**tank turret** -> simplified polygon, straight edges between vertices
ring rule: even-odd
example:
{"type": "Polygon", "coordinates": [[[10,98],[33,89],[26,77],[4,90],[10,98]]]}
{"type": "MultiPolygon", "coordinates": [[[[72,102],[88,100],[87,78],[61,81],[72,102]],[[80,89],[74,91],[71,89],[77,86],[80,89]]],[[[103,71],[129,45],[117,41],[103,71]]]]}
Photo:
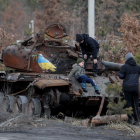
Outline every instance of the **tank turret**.
{"type": "Polygon", "coordinates": [[[41,73],[44,72],[49,73],[54,72],[52,73],[65,73],[72,65],[72,64],[76,62],[76,59],[72,59],[68,54],[71,52],[72,48],[72,46],[68,46],[62,42],[62,38],[66,36],[66,32],[64,26],[60,24],[54,24],[46,28],[45,33],[46,34],[37,34],[34,42],[32,38],[30,38],[17,44],[9,46],[4,49],[2,53],[2,59],[5,66],[13,68],[19,71],[24,71],[41,73]],[[56,68],[53,72],[52,70],[49,67],[50,64],[56,68]],[[43,36],[48,35],[48,39],[43,38],[45,37],[43,36]],[[43,58],[40,57],[41,60],[39,60],[39,56],[41,53],[42,57],[43,58]],[[38,63],[43,63],[42,66],[44,65],[44,67],[39,67],[42,65],[38,63]]]}

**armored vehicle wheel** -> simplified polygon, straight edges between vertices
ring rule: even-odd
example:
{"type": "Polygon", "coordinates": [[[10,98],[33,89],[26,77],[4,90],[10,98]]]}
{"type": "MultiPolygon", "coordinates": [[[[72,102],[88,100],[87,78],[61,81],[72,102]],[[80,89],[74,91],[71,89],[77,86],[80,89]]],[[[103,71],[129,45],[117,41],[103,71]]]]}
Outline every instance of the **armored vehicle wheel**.
{"type": "Polygon", "coordinates": [[[54,96],[54,92],[51,88],[50,91],[44,94],[43,97],[43,101],[44,115],[45,118],[50,118],[51,114],[51,108],[49,107],[52,107],[54,103],[55,97],[54,96]]]}
{"type": "Polygon", "coordinates": [[[3,113],[8,112],[9,112],[10,108],[10,105],[8,97],[4,97],[2,102],[2,106],[1,110],[3,113]]]}
{"type": "Polygon", "coordinates": [[[45,118],[50,118],[51,114],[51,108],[47,107],[49,108],[44,108],[44,114],[45,118]]]}
{"type": "Polygon", "coordinates": [[[28,101],[27,97],[25,96],[18,96],[17,100],[17,104],[19,111],[19,113],[21,113],[25,114],[25,111],[26,105],[28,101]]]}
{"type": "Polygon", "coordinates": [[[25,109],[27,109],[26,114],[27,112],[27,115],[31,116],[35,116],[40,117],[41,113],[41,105],[40,100],[35,98],[31,98],[27,104],[27,108],[25,109]]]}
{"type": "MultiPolygon", "coordinates": [[[[50,118],[51,114],[51,110],[49,106],[51,102],[52,98],[52,96],[50,94],[46,94],[44,100],[43,100],[44,114],[45,119],[46,118],[50,118]]],[[[52,91],[51,90],[51,92],[52,92],[52,91]]]]}
{"type": "Polygon", "coordinates": [[[16,103],[16,98],[14,96],[10,95],[6,95],[3,99],[2,104],[2,112],[8,112],[13,113],[11,112],[16,113],[18,112],[18,107],[16,103]]]}

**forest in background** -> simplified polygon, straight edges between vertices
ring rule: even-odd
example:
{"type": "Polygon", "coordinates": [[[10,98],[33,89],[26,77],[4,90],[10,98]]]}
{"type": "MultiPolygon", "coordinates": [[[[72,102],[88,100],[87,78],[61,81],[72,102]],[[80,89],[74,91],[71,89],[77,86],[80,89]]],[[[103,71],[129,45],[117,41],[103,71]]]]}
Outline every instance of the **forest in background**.
{"type": "MultiPolygon", "coordinates": [[[[34,19],[35,23],[35,34],[39,32],[43,32],[47,25],[58,22],[64,24],[68,31],[69,43],[73,45],[73,41],[75,40],[75,34],[80,33],[87,33],[87,29],[88,21],[87,17],[88,15],[88,0],[28,0],[0,0],[0,45],[2,48],[15,42],[15,40],[23,39],[27,37],[32,34],[29,28],[29,22],[34,19]]],[[[140,27],[139,23],[140,17],[140,0],[95,0],[96,3],[95,8],[96,17],[95,24],[95,30],[96,38],[100,43],[100,57],[105,60],[117,62],[123,62],[126,54],[131,51],[135,56],[138,61],[140,52],[139,48],[140,44],[140,34],[139,36],[140,27]]]]}

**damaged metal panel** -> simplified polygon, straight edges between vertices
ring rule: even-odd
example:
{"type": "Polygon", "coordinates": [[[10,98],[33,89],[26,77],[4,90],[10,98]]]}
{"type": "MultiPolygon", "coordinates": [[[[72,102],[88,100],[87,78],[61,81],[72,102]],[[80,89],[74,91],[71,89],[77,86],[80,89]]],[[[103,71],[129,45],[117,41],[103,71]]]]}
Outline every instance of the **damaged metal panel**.
{"type": "Polygon", "coordinates": [[[119,82],[118,79],[117,80],[115,76],[109,76],[109,81],[110,79],[111,83],[114,83],[119,82]]]}
{"type": "Polygon", "coordinates": [[[58,80],[47,80],[43,79],[45,80],[40,80],[33,84],[36,86],[41,89],[43,89],[47,87],[60,86],[64,86],[69,85],[69,83],[65,81],[60,79],[58,80]]]}
{"type": "Polygon", "coordinates": [[[53,38],[58,39],[62,38],[66,36],[67,36],[65,27],[63,27],[65,26],[59,23],[55,23],[57,24],[52,24],[46,28],[44,33],[53,38]]]}
{"type": "Polygon", "coordinates": [[[87,68],[88,70],[92,70],[93,68],[93,64],[91,60],[91,58],[89,58],[87,62],[87,68]]]}
{"type": "Polygon", "coordinates": [[[123,84],[123,80],[121,79],[117,76],[116,77],[118,81],[119,81],[121,85],[123,84]]]}
{"type": "Polygon", "coordinates": [[[72,95],[77,97],[81,97],[81,94],[78,92],[72,91],[74,92],[69,93],[72,95]]]}
{"type": "Polygon", "coordinates": [[[8,81],[14,81],[12,82],[18,81],[19,77],[20,77],[20,73],[10,73],[9,75],[8,73],[7,80],[8,81]]]}
{"type": "Polygon", "coordinates": [[[70,57],[74,58],[78,58],[78,54],[72,51],[67,49],[67,51],[70,57]]]}
{"type": "Polygon", "coordinates": [[[119,86],[122,86],[122,82],[124,82],[117,77],[115,76],[109,76],[109,81],[110,79],[111,83],[118,83],[119,86]]]}
{"type": "Polygon", "coordinates": [[[86,102],[86,106],[95,106],[99,101],[99,97],[89,97],[86,102]]]}
{"type": "Polygon", "coordinates": [[[0,71],[0,81],[6,80],[6,72],[4,71],[0,71]]]}
{"type": "Polygon", "coordinates": [[[3,54],[3,61],[6,66],[17,69],[23,69],[23,70],[27,68],[28,64],[28,55],[27,55],[30,51],[30,49],[26,49],[22,50],[24,49],[21,50],[15,45],[11,46],[9,46],[4,49],[3,54]]]}

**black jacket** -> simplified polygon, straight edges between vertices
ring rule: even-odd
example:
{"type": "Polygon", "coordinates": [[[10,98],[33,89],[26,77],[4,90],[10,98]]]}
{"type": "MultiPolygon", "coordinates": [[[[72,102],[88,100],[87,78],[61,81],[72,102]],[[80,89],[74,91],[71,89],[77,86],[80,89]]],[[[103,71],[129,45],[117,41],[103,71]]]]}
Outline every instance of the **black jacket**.
{"type": "Polygon", "coordinates": [[[83,55],[85,54],[89,54],[93,55],[94,59],[95,58],[96,60],[99,49],[99,44],[96,40],[91,37],[90,38],[88,34],[82,34],[84,38],[84,42],[82,43],[80,43],[81,50],[83,55]]]}
{"type": "Polygon", "coordinates": [[[130,58],[129,58],[121,68],[121,71],[120,69],[119,75],[120,79],[124,79],[123,84],[123,90],[126,91],[138,91],[139,83],[139,82],[140,66],[136,64],[136,62],[132,57],[130,58]]]}

